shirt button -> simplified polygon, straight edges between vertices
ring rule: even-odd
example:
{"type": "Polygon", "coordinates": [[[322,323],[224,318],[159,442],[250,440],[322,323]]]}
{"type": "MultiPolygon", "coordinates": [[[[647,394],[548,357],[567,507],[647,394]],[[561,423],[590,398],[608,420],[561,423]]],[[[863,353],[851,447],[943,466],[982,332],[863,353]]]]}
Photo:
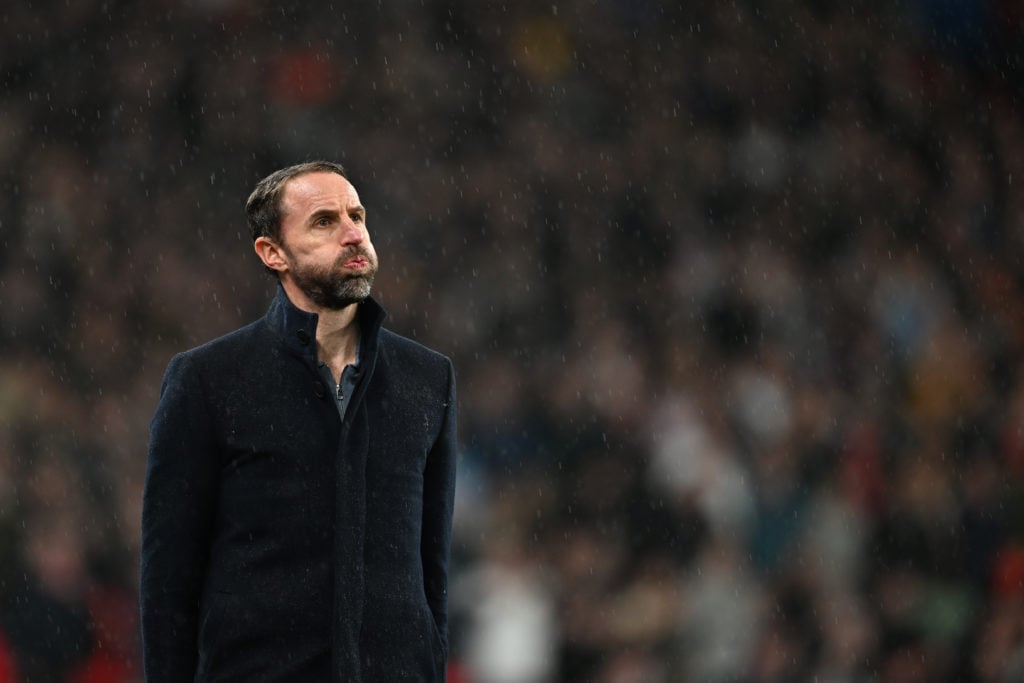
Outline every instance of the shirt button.
{"type": "Polygon", "coordinates": [[[306,345],[310,342],[310,337],[309,333],[305,330],[300,329],[297,333],[297,337],[302,345],[306,345]]]}

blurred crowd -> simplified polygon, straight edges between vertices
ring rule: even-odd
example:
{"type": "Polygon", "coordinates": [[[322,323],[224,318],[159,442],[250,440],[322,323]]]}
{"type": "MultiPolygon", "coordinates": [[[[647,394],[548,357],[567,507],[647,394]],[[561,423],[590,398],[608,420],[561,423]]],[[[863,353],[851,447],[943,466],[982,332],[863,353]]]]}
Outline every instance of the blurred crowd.
{"type": "Polygon", "coordinates": [[[274,289],[251,251],[242,205],[254,182],[276,168],[316,157],[345,163],[363,200],[381,264],[377,295],[390,313],[389,326],[453,357],[459,378],[461,448],[451,587],[451,681],[456,683],[633,682],[1005,683],[1024,680],[1024,194],[1024,14],[1013,0],[718,1],[589,0],[494,2],[279,3],[239,0],[32,0],[0,13],[0,682],[123,683],[140,680],[136,590],[140,504],[149,423],[170,355],[262,316],[274,289]]]}

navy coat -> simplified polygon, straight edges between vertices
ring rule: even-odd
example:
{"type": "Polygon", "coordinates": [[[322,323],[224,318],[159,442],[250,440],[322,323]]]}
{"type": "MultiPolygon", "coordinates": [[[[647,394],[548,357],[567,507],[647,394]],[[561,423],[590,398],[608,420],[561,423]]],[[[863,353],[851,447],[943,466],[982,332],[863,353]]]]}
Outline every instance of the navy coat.
{"type": "Polygon", "coordinates": [[[296,309],[281,288],[264,319],[171,359],[151,428],[142,521],[141,604],[145,675],[150,683],[197,681],[443,681],[447,655],[447,577],[454,489],[456,424],[454,375],[449,359],[381,327],[385,312],[371,298],[358,307],[362,332],[359,372],[344,421],[316,368],[316,315],[296,309]]]}

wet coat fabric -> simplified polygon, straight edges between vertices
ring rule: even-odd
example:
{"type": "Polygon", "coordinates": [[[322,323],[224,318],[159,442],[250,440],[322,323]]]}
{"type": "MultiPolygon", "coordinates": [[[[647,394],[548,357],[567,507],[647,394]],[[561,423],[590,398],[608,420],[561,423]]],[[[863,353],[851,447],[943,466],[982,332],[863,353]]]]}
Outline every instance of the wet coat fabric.
{"type": "Polygon", "coordinates": [[[456,418],[454,373],[449,359],[381,327],[385,312],[371,298],[358,307],[362,332],[359,371],[344,421],[316,367],[316,316],[295,308],[281,288],[264,318],[229,335],[174,357],[168,366],[152,423],[143,506],[140,596],[146,681],[150,683],[197,681],[443,681],[447,654],[447,576],[454,488],[456,418]]]}

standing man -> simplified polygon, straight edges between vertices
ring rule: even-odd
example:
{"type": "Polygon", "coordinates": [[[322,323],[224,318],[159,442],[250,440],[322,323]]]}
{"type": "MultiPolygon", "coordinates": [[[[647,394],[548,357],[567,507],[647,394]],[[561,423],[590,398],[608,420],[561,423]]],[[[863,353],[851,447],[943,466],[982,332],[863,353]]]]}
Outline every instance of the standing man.
{"type": "Polygon", "coordinates": [[[314,161],[279,170],[258,183],[245,205],[256,253],[280,283],[265,317],[228,335],[173,357],[167,369],[151,430],[142,519],[141,606],[145,673],[148,683],[205,681],[304,682],[444,681],[447,652],[447,576],[454,490],[456,421],[454,376],[450,360],[382,327],[385,312],[369,294],[378,263],[366,226],[366,211],[341,165],[314,161]]]}

